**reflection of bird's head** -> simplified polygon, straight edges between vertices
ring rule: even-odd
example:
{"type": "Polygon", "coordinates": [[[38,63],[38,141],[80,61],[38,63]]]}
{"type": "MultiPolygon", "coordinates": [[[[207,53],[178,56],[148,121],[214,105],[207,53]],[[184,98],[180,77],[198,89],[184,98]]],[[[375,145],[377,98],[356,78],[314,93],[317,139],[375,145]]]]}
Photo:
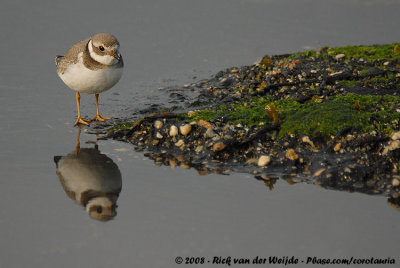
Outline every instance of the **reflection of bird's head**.
{"type": "Polygon", "coordinates": [[[91,218],[101,221],[108,221],[114,218],[117,214],[116,210],[117,206],[116,204],[122,185],[121,174],[117,165],[110,158],[103,154],[96,148],[82,148],[77,152],[75,151],[65,156],[55,156],[54,161],[57,167],[56,172],[60,180],[62,186],[67,196],[74,200],[85,208],[91,218]]]}
{"type": "Polygon", "coordinates": [[[101,221],[108,221],[112,219],[116,216],[117,212],[116,211],[116,207],[115,203],[111,201],[109,197],[105,197],[103,196],[101,197],[97,197],[90,200],[86,206],[86,209],[89,214],[91,218],[101,221]]]}

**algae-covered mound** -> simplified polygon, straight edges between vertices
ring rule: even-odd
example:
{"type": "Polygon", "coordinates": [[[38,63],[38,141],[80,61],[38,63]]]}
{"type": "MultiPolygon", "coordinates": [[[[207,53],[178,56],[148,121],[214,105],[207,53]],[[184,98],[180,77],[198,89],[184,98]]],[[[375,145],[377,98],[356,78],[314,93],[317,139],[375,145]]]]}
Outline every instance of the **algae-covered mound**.
{"type": "Polygon", "coordinates": [[[371,193],[398,194],[400,155],[400,49],[398,44],[370,46],[352,46],[337,48],[324,47],[318,50],[275,56],[266,55],[258,62],[250,66],[234,67],[219,72],[209,80],[202,80],[180,88],[180,92],[198,92],[198,97],[190,102],[181,97],[181,105],[174,108],[160,108],[159,113],[149,115],[136,121],[116,124],[109,131],[109,137],[133,143],[138,150],[147,150],[156,163],[173,166],[194,167],[202,173],[213,172],[227,172],[231,170],[250,172],[264,177],[270,174],[283,174],[290,177],[292,182],[307,180],[328,187],[371,193]]]}

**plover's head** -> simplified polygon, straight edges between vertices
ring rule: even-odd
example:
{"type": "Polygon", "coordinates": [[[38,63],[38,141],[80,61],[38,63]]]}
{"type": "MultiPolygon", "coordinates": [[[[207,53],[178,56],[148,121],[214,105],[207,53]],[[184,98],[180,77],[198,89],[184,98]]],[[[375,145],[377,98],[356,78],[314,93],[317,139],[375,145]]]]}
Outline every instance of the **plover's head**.
{"type": "Polygon", "coordinates": [[[110,198],[106,197],[97,197],[89,201],[86,207],[87,212],[88,212],[90,217],[97,220],[102,221],[108,221],[112,219],[116,216],[117,212],[116,211],[117,206],[114,200],[110,200],[110,198]]]}
{"type": "Polygon", "coordinates": [[[88,47],[90,55],[94,60],[102,64],[107,65],[112,65],[116,64],[120,61],[121,57],[119,50],[120,45],[117,39],[113,35],[106,33],[101,33],[93,36],[89,42],[88,47]]]}

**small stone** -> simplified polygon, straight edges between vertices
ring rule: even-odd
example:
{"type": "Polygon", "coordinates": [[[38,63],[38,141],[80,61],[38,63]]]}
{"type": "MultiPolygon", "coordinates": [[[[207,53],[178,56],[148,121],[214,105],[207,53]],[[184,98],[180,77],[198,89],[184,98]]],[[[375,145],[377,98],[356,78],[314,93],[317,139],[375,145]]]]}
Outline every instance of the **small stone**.
{"type": "Polygon", "coordinates": [[[226,88],[227,88],[235,81],[231,78],[230,77],[226,78],[223,78],[220,82],[220,86],[226,88]]]}
{"type": "Polygon", "coordinates": [[[387,61],[383,63],[384,66],[388,66],[390,63],[391,62],[387,61]]]}
{"type": "Polygon", "coordinates": [[[173,159],[169,159],[169,164],[171,168],[175,168],[177,165],[176,161],[173,159]]]}
{"type": "Polygon", "coordinates": [[[299,158],[298,154],[292,149],[288,149],[286,152],[285,156],[287,156],[285,157],[291,160],[295,160],[299,158]]]}
{"type": "Polygon", "coordinates": [[[169,135],[173,137],[177,135],[178,135],[178,128],[174,125],[173,124],[170,128],[169,135]]]}
{"type": "Polygon", "coordinates": [[[388,148],[390,152],[391,151],[396,150],[396,149],[400,148],[400,140],[395,140],[391,142],[388,148]]]}
{"type": "Polygon", "coordinates": [[[303,138],[302,136],[302,142],[307,143],[313,147],[315,147],[314,143],[312,142],[308,136],[304,136],[303,138]]]}
{"type": "Polygon", "coordinates": [[[195,150],[196,153],[201,153],[199,152],[203,151],[204,147],[201,145],[200,145],[196,147],[195,150]]]}
{"type": "Polygon", "coordinates": [[[342,53],[335,56],[336,61],[337,60],[341,59],[345,57],[345,54],[342,53]]]}
{"type": "Polygon", "coordinates": [[[392,180],[392,185],[396,187],[400,185],[400,181],[399,180],[395,178],[395,179],[392,180]]]}
{"type": "Polygon", "coordinates": [[[351,173],[351,169],[347,167],[344,169],[345,174],[346,173],[351,173]]]}
{"type": "Polygon", "coordinates": [[[258,160],[258,166],[261,166],[259,167],[265,166],[269,164],[271,160],[270,156],[264,155],[262,155],[258,160]]]}
{"type": "Polygon", "coordinates": [[[214,144],[212,148],[212,150],[216,152],[219,151],[220,151],[226,148],[226,144],[222,143],[224,142],[219,142],[215,144],[214,144]]]}
{"type": "Polygon", "coordinates": [[[341,147],[341,143],[340,142],[336,144],[333,149],[336,153],[337,152],[339,151],[341,147]]]}
{"type": "Polygon", "coordinates": [[[210,123],[206,121],[201,119],[200,121],[199,119],[198,125],[200,126],[208,129],[212,127],[210,123]]]}
{"type": "Polygon", "coordinates": [[[233,95],[233,97],[238,98],[242,97],[241,96],[241,93],[239,92],[235,92],[233,95]]]}
{"type": "Polygon", "coordinates": [[[180,147],[183,145],[184,145],[184,141],[181,139],[175,143],[175,146],[180,147]]]}
{"type": "Polygon", "coordinates": [[[256,158],[248,158],[246,161],[247,164],[249,165],[253,165],[257,163],[258,163],[258,159],[256,158]]]}
{"type": "Polygon", "coordinates": [[[180,166],[181,168],[186,169],[190,169],[190,166],[186,163],[181,163],[180,166]]]}
{"type": "Polygon", "coordinates": [[[162,139],[163,137],[158,131],[156,134],[156,138],[158,139],[162,139]]]}
{"type": "Polygon", "coordinates": [[[187,115],[190,117],[194,115],[196,113],[193,111],[188,111],[187,115]]]}
{"type": "Polygon", "coordinates": [[[190,124],[186,124],[181,126],[180,125],[180,130],[181,134],[185,136],[190,133],[191,129],[191,125],[190,124]]]}
{"type": "Polygon", "coordinates": [[[391,137],[392,140],[399,140],[400,138],[400,131],[393,133],[391,137]]]}
{"type": "Polygon", "coordinates": [[[314,177],[318,177],[320,175],[327,170],[325,169],[327,168],[323,168],[317,171],[313,174],[314,177]]]}
{"type": "Polygon", "coordinates": [[[199,170],[197,171],[200,176],[203,176],[208,174],[208,171],[206,170],[199,170]]]}
{"type": "Polygon", "coordinates": [[[160,120],[156,120],[154,123],[154,127],[157,129],[158,129],[162,128],[163,124],[160,120]]]}
{"type": "Polygon", "coordinates": [[[302,142],[306,143],[310,143],[311,142],[309,137],[307,136],[303,136],[302,138],[302,142]]]}
{"type": "Polygon", "coordinates": [[[212,138],[216,136],[216,133],[210,128],[209,127],[205,133],[204,132],[204,137],[207,138],[212,138]]]}
{"type": "Polygon", "coordinates": [[[288,142],[284,142],[283,146],[285,147],[289,146],[289,143],[288,142]]]}

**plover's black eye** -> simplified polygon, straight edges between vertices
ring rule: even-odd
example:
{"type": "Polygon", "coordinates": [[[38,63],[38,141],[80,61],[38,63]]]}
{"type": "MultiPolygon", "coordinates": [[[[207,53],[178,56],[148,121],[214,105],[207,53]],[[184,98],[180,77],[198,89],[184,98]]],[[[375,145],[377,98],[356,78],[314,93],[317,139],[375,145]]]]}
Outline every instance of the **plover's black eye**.
{"type": "Polygon", "coordinates": [[[101,46],[98,48],[102,51],[104,51],[104,47],[102,46],[101,46]]]}
{"type": "MultiPolygon", "coordinates": [[[[97,213],[101,214],[102,212],[102,207],[98,206],[100,207],[97,207],[96,211],[97,209],[97,213]]],[[[104,48],[103,47],[103,49],[104,49],[104,48]]]]}

